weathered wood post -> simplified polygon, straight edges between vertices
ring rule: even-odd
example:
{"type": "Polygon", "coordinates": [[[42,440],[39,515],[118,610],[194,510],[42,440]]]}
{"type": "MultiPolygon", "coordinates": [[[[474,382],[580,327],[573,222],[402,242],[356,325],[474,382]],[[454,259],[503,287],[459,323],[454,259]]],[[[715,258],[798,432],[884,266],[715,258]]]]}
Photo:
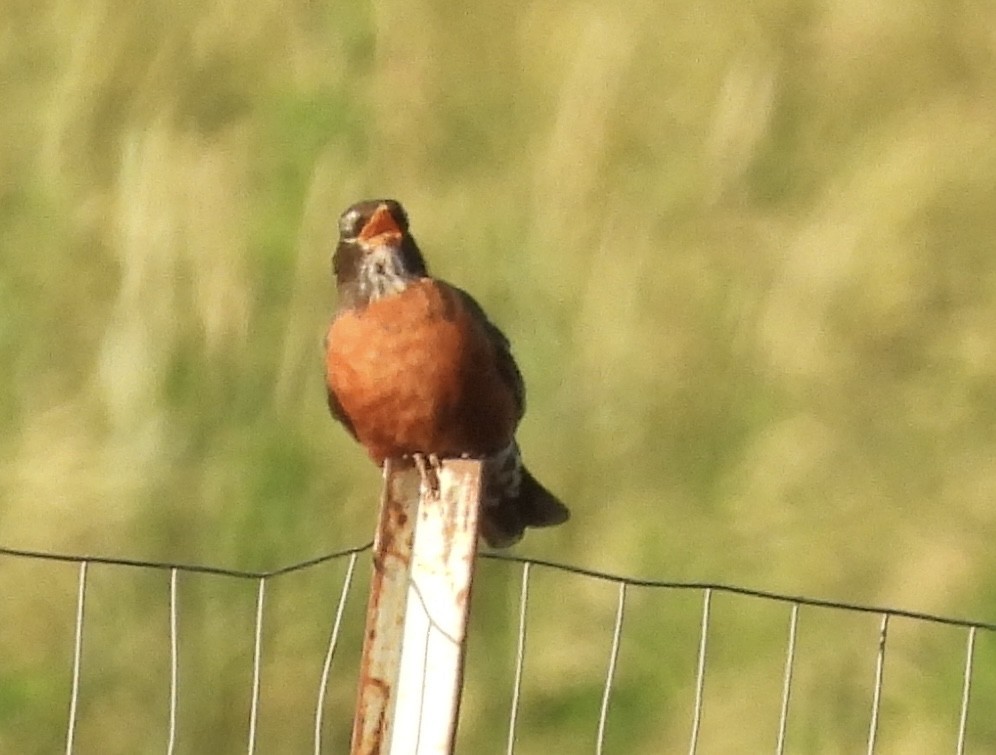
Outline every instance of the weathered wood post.
{"type": "Polygon", "coordinates": [[[447,460],[441,465],[438,497],[421,485],[421,475],[410,460],[391,460],[386,464],[380,514],[373,552],[373,571],[363,647],[351,755],[450,755],[454,744],[460,700],[466,630],[477,544],[478,515],[483,462],[474,460],[447,460]]]}

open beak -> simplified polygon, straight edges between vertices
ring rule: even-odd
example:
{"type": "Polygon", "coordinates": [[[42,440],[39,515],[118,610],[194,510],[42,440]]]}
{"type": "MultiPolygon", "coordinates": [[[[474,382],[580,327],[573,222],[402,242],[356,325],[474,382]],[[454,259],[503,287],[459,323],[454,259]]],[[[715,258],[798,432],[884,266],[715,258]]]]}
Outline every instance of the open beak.
{"type": "Polygon", "coordinates": [[[402,232],[392,216],[387,206],[382,204],[378,207],[359,233],[358,240],[367,245],[375,245],[401,242],[402,232]]]}

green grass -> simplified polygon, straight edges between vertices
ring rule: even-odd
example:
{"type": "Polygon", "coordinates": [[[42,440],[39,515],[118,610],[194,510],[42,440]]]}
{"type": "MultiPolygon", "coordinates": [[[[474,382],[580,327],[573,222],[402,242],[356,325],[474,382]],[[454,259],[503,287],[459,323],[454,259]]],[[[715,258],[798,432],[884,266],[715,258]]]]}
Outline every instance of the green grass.
{"type": "MultiPolygon", "coordinates": [[[[433,271],[473,292],[511,337],[531,393],[520,437],[531,468],[574,508],[569,526],[527,537],[522,552],[639,575],[739,583],[775,590],[992,619],[996,614],[996,256],[995,10],[983,2],[752,3],[681,8],[649,2],[500,2],[467,10],[424,3],[352,8],[328,3],[9,2],[0,9],[0,539],[7,546],[267,568],[370,539],[379,474],[325,411],[319,345],[334,299],[328,266],[338,213],[356,198],[391,195],[404,201],[433,271]]],[[[79,736],[83,751],[158,752],[165,728],[165,580],[95,568],[79,736]]],[[[537,574],[519,752],[591,751],[614,605],[614,588],[537,574]]],[[[76,577],[71,567],[0,561],[0,752],[46,752],[62,746],[76,577]]],[[[698,611],[696,600],[634,593],[607,737],[614,752],[654,753],[687,747],[698,611]]],[[[185,643],[179,748],[184,752],[244,750],[253,586],[191,576],[181,592],[185,643]]],[[[717,656],[707,683],[703,751],[748,752],[772,747],[787,613],[726,598],[717,605],[717,656]]],[[[794,752],[854,752],[866,735],[876,622],[804,611],[789,743],[794,752]]],[[[307,751],[313,695],[342,565],[275,584],[259,736],[262,751],[307,751]]],[[[964,639],[958,632],[909,628],[888,669],[882,752],[933,752],[953,745],[964,639]]],[[[467,752],[502,751],[519,574],[488,563],[478,585],[461,741],[467,752]]],[[[329,736],[344,747],[364,601],[353,600],[329,736]]],[[[971,728],[977,750],[996,741],[985,712],[996,705],[992,636],[980,635],[971,728]]]]}

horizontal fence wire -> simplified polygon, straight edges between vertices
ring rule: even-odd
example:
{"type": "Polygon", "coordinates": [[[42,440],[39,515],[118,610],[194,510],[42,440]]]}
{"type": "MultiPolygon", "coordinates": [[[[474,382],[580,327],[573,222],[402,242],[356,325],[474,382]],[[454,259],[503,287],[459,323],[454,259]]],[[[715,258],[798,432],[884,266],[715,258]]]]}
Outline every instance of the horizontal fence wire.
{"type": "MultiPolygon", "coordinates": [[[[493,552],[481,552],[482,559],[522,566],[517,645],[506,754],[514,753],[521,702],[523,669],[526,652],[526,614],[529,598],[531,569],[542,568],[614,584],[617,589],[617,603],[612,632],[596,733],[596,753],[603,752],[624,623],[627,587],[696,591],[702,594],[701,620],[689,749],[694,754],[698,748],[703,706],[711,605],[714,593],[733,594],[786,604],[791,608],[777,736],[776,753],[784,753],[796,646],[800,606],[809,606],[878,615],[880,622],[866,751],[875,752],[884,678],[885,655],[890,618],[899,617],[940,625],[960,627],[968,630],[960,705],[956,751],[964,753],[977,632],[996,632],[996,623],[881,606],[785,594],[716,582],[656,580],[621,575],[547,560],[493,552]]],[[[67,755],[74,753],[80,694],[80,675],[84,648],[88,569],[94,564],[168,572],[169,586],[169,712],[166,753],[175,752],[177,733],[179,631],[178,577],[184,573],[221,576],[256,582],[256,596],[253,628],[252,681],[246,751],[251,755],[256,751],[262,668],[265,593],[270,580],[339,559],[349,559],[321,671],[314,723],[314,753],[322,753],[323,714],[329,675],[358,556],[372,550],[372,542],[268,570],[246,570],[207,565],[25,550],[0,546],[0,557],[75,564],[78,573],[70,698],[65,746],[67,755]]]]}
{"type": "Polygon", "coordinates": [[[339,558],[370,550],[373,545],[372,541],[362,545],[333,552],[271,570],[255,571],[196,564],[86,555],[65,554],[42,551],[11,548],[0,546],[0,554],[17,558],[56,561],[80,564],[84,563],[167,571],[174,570],[181,572],[225,576],[250,580],[267,579],[311,568],[339,558]]]}
{"type": "MultiPolygon", "coordinates": [[[[639,587],[702,591],[709,590],[714,592],[747,596],[778,602],[913,619],[933,623],[996,632],[996,622],[955,617],[883,606],[787,594],[718,582],[661,580],[622,575],[554,561],[496,552],[482,552],[478,555],[485,560],[503,561],[546,568],[613,583],[639,587]]],[[[330,561],[370,550],[373,545],[372,541],[359,546],[340,550],[269,570],[245,570],[208,565],[60,553],[12,548],[0,546],[0,556],[66,562],[78,564],[97,564],[146,569],[216,575],[251,580],[268,579],[308,569],[330,561]]]]}
{"type": "Polygon", "coordinates": [[[522,557],[505,553],[483,552],[479,555],[484,559],[504,561],[543,567],[618,584],[623,583],[629,586],[683,590],[706,591],[747,596],[789,604],[795,604],[874,614],[887,614],[892,617],[900,617],[965,628],[976,628],[996,632],[996,622],[974,620],[895,608],[793,595],[716,582],[658,580],[619,575],[587,568],[541,559],[522,557]]]}

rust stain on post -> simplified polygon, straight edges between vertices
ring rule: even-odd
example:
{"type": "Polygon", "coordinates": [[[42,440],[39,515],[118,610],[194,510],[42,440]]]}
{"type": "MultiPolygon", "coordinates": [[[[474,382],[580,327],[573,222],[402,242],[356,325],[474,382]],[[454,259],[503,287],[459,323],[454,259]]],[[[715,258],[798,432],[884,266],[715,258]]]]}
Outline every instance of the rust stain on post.
{"type": "Polygon", "coordinates": [[[399,658],[391,656],[390,647],[400,645],[404,620],[404,611],[411,557],[412,538],[418,501],[418,476],[413,467],[405,469],[399,461],[388,460],[385,470],[380,513],[373,551],[374,563],[361,661],[359,685],[353,730],[351,753],[355,755],[375,755],[381,752],[381,745],[385,740],[393,689],[397,678],[399,658]]]}
{"type": "Polygon", "coordinates": [[[466,627],[476,549],[482,462],[470,460],[445,461],[439,475],[439,496],[420,495],[420,476],[411,463],[394,460],[388,464],[374,549],[374,564],[353,733],[352,754],[445,755],[452,752],[460,700],[466,627]]]}

